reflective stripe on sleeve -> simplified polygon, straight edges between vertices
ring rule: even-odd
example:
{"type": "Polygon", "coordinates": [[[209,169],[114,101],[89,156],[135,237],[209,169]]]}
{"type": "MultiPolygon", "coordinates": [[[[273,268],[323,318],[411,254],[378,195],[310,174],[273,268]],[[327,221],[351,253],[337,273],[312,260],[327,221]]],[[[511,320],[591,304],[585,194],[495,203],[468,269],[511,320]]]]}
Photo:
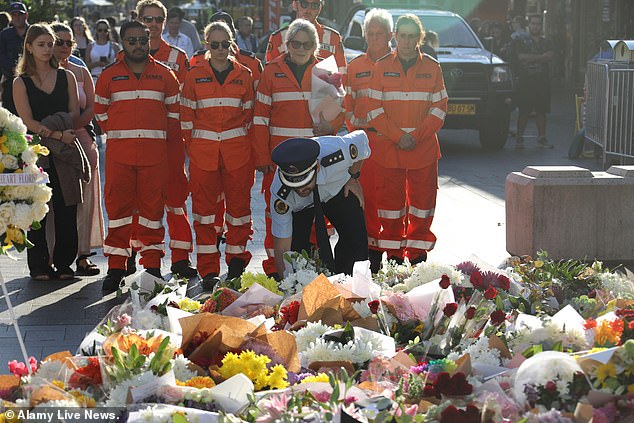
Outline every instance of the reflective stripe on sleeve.
{"type": "Polygon", "coordinates": [[[430,250],[434,248],[435,244],[435,242],[426,241],[420,240],[407,240],[406,243],[406,247],[408,248],[412,248],[424,250],[430,250]]]}
{"type": "Polygon", "coordinates": [[[184,130],[192,130],[193,128],[193,122],[183,121],[181,121],[181,129],[184,130]]]}
{"type": "Polygon", "coordinates": [[[174,207],[166,206],[165,208],[167,211],[168,212],[175,215],[185,215],[185,209],[182,207],[174,207]]]}
{"type": "Polygon", "coordinates": [[[447,113],[439,108],[433,107],[429,109],[429,114],[430,114],[444,121],[446,114],[447,113]]]}
{"type": "Polygon", "coordinates": [[[165,98],[164,103],[168,105],[175,104],[179,102],[179,94],[175,94],[177,95],[170,96],[165,98]]]}
{"type": "Polygon", "coordinates": [[[191,109],[196,110],[197,106],[196,108],[197,104],[196,101],[191,100],[187,98],[181,97],[180,101],[182,105],[191,109]]]}
{"type": "Polygon", "coordinates": [[[189,242],[174,240],[170,240],[169,248],[174,249],[178,249],[189,250],[192,248],[192,244],[193,243],[189,242]]]}
{"type": "Polygon", "coordinates": [[[258,125],[269,126],[270,122],[270,118],[266,117],[256,116],[254,116],[253,120],[253,124],[256,125],[258,125]]]}
{"type": "Polygon", "coordinates": [[[368,112],[368,121],[372,120],[376,118],[385,112],[382,106],[379,108],[368,112]]]}
{"type": "Polygon", "coordinates": [[[225,248],[225,252],[228,254],[235,254],[235,255],[243,253],[246,251],[246,246],[231,245],[227,244],[225,248]]]}

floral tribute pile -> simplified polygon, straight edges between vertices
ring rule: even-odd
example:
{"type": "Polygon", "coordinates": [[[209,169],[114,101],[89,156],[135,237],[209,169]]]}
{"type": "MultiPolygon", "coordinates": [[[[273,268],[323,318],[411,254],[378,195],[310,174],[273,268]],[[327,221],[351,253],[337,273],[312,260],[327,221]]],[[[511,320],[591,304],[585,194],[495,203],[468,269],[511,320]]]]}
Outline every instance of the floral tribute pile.
{"type": "Polygon", "coordinates": [[[48,149],[40,145],[37,140],[26,134],[27,129],[20,118],[0,107],[0,254],[3,254],[13,246],[19,251],[31,245],[27,239],[26,232],[31,228],[37,229],[48,210],[47,202],[51,199],[52,191],[46,184],[48,177],[36,163],[39,157],[48,154],[48,149]]]}
{"type": "Polygon", "coordinates": [[[85,339],[75,355],[62,351],[39,362],[9,362],[10,376],[0,376],[0,392],[6,412],[20,410],[41,411],[51,407],[114,407],[127,422],[298,422],[309,421],[474,423],[479,422],[626,422],[634,420],[634,285],[631,274],[605,269],[600,262],[557,261],[540,252],[537,257],[514,257],[498,269],[473,260],[451,265],[429,262],[415,265],[386,262],[379,273],[371,276],[368,263],[356,263],[354,276],[318,274],[321,266],[308,255],[290,254],[292,272],[279,284],[263,275],[247,273],[200,297],[188,299],[184,281],[162,282],[144,273],[131,285],[129,301],[115,307],[85,339]]]}

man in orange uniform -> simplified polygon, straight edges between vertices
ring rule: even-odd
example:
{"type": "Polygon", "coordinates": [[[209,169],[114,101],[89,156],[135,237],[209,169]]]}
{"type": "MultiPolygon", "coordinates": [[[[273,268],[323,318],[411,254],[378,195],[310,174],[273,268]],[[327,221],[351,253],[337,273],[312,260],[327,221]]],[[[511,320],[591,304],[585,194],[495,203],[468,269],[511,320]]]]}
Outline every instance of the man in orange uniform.
{"type": "Polygon", "coordinates": [[[160,268],[161,258],[164,254],[162,217],[165,204],[163,193],[166,187],[165,163],[167,159],[168,143],[180,142],[179,105],[179,83],[172,71],[149,56],[149,30],[144,24],[135,21],[123,23],[120,32],[125,55],[106,68],[97,82],[95,100],[95,114],[107,136],[105,183],[105,203],[109,221],[108,233],[104,247],[104,253],[108,258],[108,273],[103,282],[103,290],[116,291],[125,277],[127,258],[131,256],[131,236],[133,216],[137,211],[139,226],[136,234],[141,244],[141,264],[154,276],[161,277],[160,268]]]}
{"type": "Polygon", "coordinates": [[[209,24],[205,31],[205,41],[210,47],[206,60],[191,68],[185,80],[181,98],[182,128],[190,159],[190,181],[197,248],[197,268],[203,279],[203,286],[211,288],[217,283],[220,270],[220,254],[217,247],[214,225],[219,206],[217,198],[224,190],[226,197],[228,231],[227,235],[226,261],[229,266],[228,279],[239,277],[252,257],[245,247],[251,235],[250,191],[254,180],[254,171],[248,127],[251,123],[254,96],[253,83],[250,70],[237,62],[234,57],[229,55],[229,49],[233,41],[228,26],[221,22],[209,24]]]}
{"type": "Polygon", "coordinates": [[[377,129],[376,142],[372,145],[373,157],[380,169],[381,184],[377,186],[377,207],[381,228],[377,245],[381,251],[387,251],[388,257],[401,260],[406,256],[413,264],[426,260],[427,252],[434,247],[436,238],[430,229],[434,214],[437,189],[438,160],[441,156],[436,133],[443,126],[448,101],[440,65],[434,58],[420,52],[419,47],[424,37],[424,30],[417,15],[407,14],[400,17],[396,25],[397,50],[377,62],[370,95],[368,118],[370,126],[377,129]]]}
{"type": "MultiPolygon", "coordinates": [[[[392,35],[392,15],[384,9],[373,9],[365,15],[364,26],[364,35],[368,46],[367,52],[353,59],[348,65],[347,84],[346,90],[347,94],[345,101],[347,113],[347,126],[351,132],[357,129],[365,130],[370,140],[371,149],[377,137],[376,129],[369,127],[367,120],[369,109],[368,97],[374,72],[375,62],[386,55],[391,51],[389,43],[392,35]]],[[[377,210],[376,188],[380,170],[377,166],[374,157],[370,156],[364,163],[364,168],[359,180],[363,188],[365,205],[364,210],[368,235],[369,255],[372,273],[377,273],[380,267],[382,253],[378,248],[378,242],[380,227],[377,210]]]]}
{"type": "MultiPolygon", "coordinates": [[[[181,137],[181,142],[170,142],[168,145],[167,166],[169,174],[166,203],[166,215],[170,239],[171,261],[171,273],[190,278],[196,275],[196,269],[192,268],[189,259],[189,253],[193,250],[191,227],[187,215],[185,202],[188,196],[188,183],[185,168],[185,149],[181,137]]],[[[154,59],[164,64],[174,71],[181,85],[189,68],[187,54],[182,50],[165,42],[162,38],[167,12],[165,7],[159,0],[141,0],[137,5],[138,20],[148,26],[150,33],[150,53],[154,59]]]]}
{"type": "Polygon", "coordinates": [[[279,278],[274,259],[274,250],[269,209],[271,195],[270,187],[273,180],[275,167],[271,158],[271,151],[283,141],[289,138],[298,138],[336,134],[344,120],[344,112],[329,122],[313,123],[308,105],[311,94],[312,69],[317,61],[315,55],[318,33],[311,23],[302,19],[297,19],[289,27],[286,34],[289,51],[275,58],[265,66],[257,91],[254,111],[253,130],[254,155],[256,169],[264,173],[262,188],[267,206],[265,247],[268,258],[262,262],[265,274],[279,278]]]}
{"type": "MultiPolygon", "coordinates": [[[[332,28],[321,25],[317,20],[323,5],[323,0],[293,0],[293,9],[295,10],[297,18],[308,20],[316,27],[320,42],[320,45],[317,51],[317,58],[324,59],[334,55],[340,72],[346,74],[346,61],[342,42],[340,34],[332,28]]],[[[265,62],[269,63],[275,58],[287,52],[287,47],[285,41],[285,34],[289,27],[285,27],[274,32],[270,35],[265,58],[265,62]]]]}

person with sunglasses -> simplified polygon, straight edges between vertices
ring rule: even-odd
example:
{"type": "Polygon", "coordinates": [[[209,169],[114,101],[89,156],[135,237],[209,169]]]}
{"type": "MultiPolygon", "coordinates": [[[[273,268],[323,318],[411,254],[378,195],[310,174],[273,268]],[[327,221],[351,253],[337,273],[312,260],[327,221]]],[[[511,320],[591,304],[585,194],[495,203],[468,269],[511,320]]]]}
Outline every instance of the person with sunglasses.
{"type": "MultiPolygon", "coordinates": [[[[191,226],[187,216],[186,201],[189,193],[187,177],[185,169],[185,147],[179,133],[178,140],[171,140],[168,144],[167,167],[169,171],[169,178],[166,203],[167,221],[170,238],[171,268],[172,273],[188,278],[196,276],[197,272],[191,265],[189,255],[193,250],[193,243],[191,226]]],[[[187,54],[181,49],[166,42],[161,36],[166,23],[167,9],[159,0],[141,0],[136,7],[139,21],[149,28],[149,43],[150,53],[154,59],[172,69],[182,86],[189,67],[187,54]]],[[[137,223],[132,233],[136,233],[137,223]]]]}
{"type": "Polygon", "coordinates": [[[96,33],[94,43],[90,43],[86,49],[86,63],[95,82],[98,78],[106,65],[114,61],[117,54],[121,49],[120,45],[111,41],[110,38],[110,26],[108,21],[104,19],[100,19],[95,23],[96,33]]]}
{"type": "Polygon", "coordinates": [[[253,82],[250,70],[235,59],[230,53],[237,48],[230,28],[223,22],[213,22],[205,28],[205,41],[209,49],[206,55],[207,60],[190,69],[185,80],[181,96],[181,126],[190,158],[189,171],[197,249],[197,269],[203,280],[203,288],[211,289],[219,282],[220,258],[214,225],[219,206],[217,199],[224,192],[226,200],[226,217],[227,229],[225,256],[228,267],[227,280],[240,277],[251,259],[251,253],[245,248],[252,233],[250,199],[254,176],[251,141],[248,131],[251,122],[254,96],[253,82]]]}
{"type": "Polygon", "coordinates": [[[170,143],[182,143],[178,102],[180,86],[173,72],[155,60],[149,53],[150,31],[142,22],[134,21],[123,23],[120,31],[124,52],[115,62],[104,70],[96,85],[95,114],[107,135],[104,196],[109,222],[103,253],[108,257],[108,275],[104,278],[102,289],[109,292],[116,291],[126,276],[127,260],[132,254],[131,242],[133,217],[138,214],[138,225],[136,236],[140,242],[141,263],[151,275],[161,279],[161,259],[164,254],[164,228],[162,222],[168,174],[165,170],[170,143]]]}
{"type": "MultiPolygon", "coordinates": [[[[317,61],[316,52],[319,40],[317,30],[311,22],[303,19],[295,19],[285,32],[287,52],[275,58],[265,66],[258,86],[254,111],[253,128],[254,155],[256,169],[263,173],[262,189],[267,206],[266,215],[269,216],[269,206],[271,195],[270,187],[273,180],[275,167],[271,157],[272,150],[284,140],[294,137],[310,137],[336,134],[343,124],[344,116],[343,111],[332,121],[323,121],[314,125],[309,109],[309,100],[311,96],[312,70],[317,61]]],[[[265,273],[273,277],[280,277],[275,264],[271,231],[271,219],[266,217],[266,228],[265,247],[268,258],[262,262],[265,273]]]]}
{"type": "Polygon", "coordinates": [[[51,25],[56,37],[54,55],[62,67],[73,72],[77,81],[79,100],[80,114],[75,126],[75,134],[83,149],[90,164],[91,174],[91,181],[82,184],[83,192],[83,201],[77,206],[78,255],[75,274],[79,276],[93,276],[100,273],[100,268],[89,259],[93,254],[90,249],[103,249],[104,227],[101,203],[101,190],[99,166],[99,152],[94,138],[95,134],[92,128],[92,120],[94,116],[94,84],[87,67],[79,65],[71,61],[75,59],[80,60],[71,54],[75,45],[72,29],[68,25],[61,23],[55,23],[51,25]]]}
{"type": "MultiPolygon", "coordinates": [[[[324,59],[334,55],[339,68],[339,72],[345,74],[347,66],[341,37],[339,33],[334,29],[320,24],[317,20],[323,6],[323,0],[293,0],[292,5],[298,19],[303,19],[312,23],[316,28],[318,34],[319,42],[317,53],[317,57],[324,59]]],[[[288,27],[277,30],[270,35],[265,58],[265,62],[269,63],[276,57],[287,52],[287,45],[285,41],[288,27]]]]}
{"type": "Polygon", "coordinates": [[[420,47],[424,41],[425,31],[419,18],[413,14],[403,14],[396,22],[395,36],[397,43],[397,50],[385,56],[376,63],[368,99],[367,116],[369,126],[376,129],[372,144],[373,156],[381,182],[376,184],[377,211],[381,228],[377,242],[379,251],[387,253],[388,258],[399,261],[407,257],[413,265],[427,260],[427,252],[434,248],[436,237],[431,230],[435,210],[438,181],[438,161],[441,157],[437,134],[443,125],[447,110],[448,99],[441,67],[437,60],[421,52],[420,47]]]}

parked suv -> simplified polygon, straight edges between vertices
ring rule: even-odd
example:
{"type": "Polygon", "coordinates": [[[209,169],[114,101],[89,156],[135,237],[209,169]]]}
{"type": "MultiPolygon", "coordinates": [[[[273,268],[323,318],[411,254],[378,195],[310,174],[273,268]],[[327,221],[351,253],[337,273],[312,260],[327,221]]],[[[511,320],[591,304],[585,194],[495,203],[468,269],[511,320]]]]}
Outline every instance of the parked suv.
{"type": "MultiPolygon", "coordinates": [[[[440,46],[437,52],[449,98],[448,110],[444,127],[450,129],[478,129],[481,146],[486,149],[500,149],[505,145],[509,130],[510,113],[512,108],[513,86],[513,78],[509,64],[485,49],[481,41],[463,18],[452,12],[436,10],[419,10],[389,9],[395,22],[402,14],[413,13],[420,18],[425,29],[435,31],[438,35],[440,46]]],[[[366,11],[370,10],[365,6],[358,6],[353,8],[341,29],[346,55],[348,61],[365,51],[365,43],[362,37],[362,27],[366,11]]]]}

